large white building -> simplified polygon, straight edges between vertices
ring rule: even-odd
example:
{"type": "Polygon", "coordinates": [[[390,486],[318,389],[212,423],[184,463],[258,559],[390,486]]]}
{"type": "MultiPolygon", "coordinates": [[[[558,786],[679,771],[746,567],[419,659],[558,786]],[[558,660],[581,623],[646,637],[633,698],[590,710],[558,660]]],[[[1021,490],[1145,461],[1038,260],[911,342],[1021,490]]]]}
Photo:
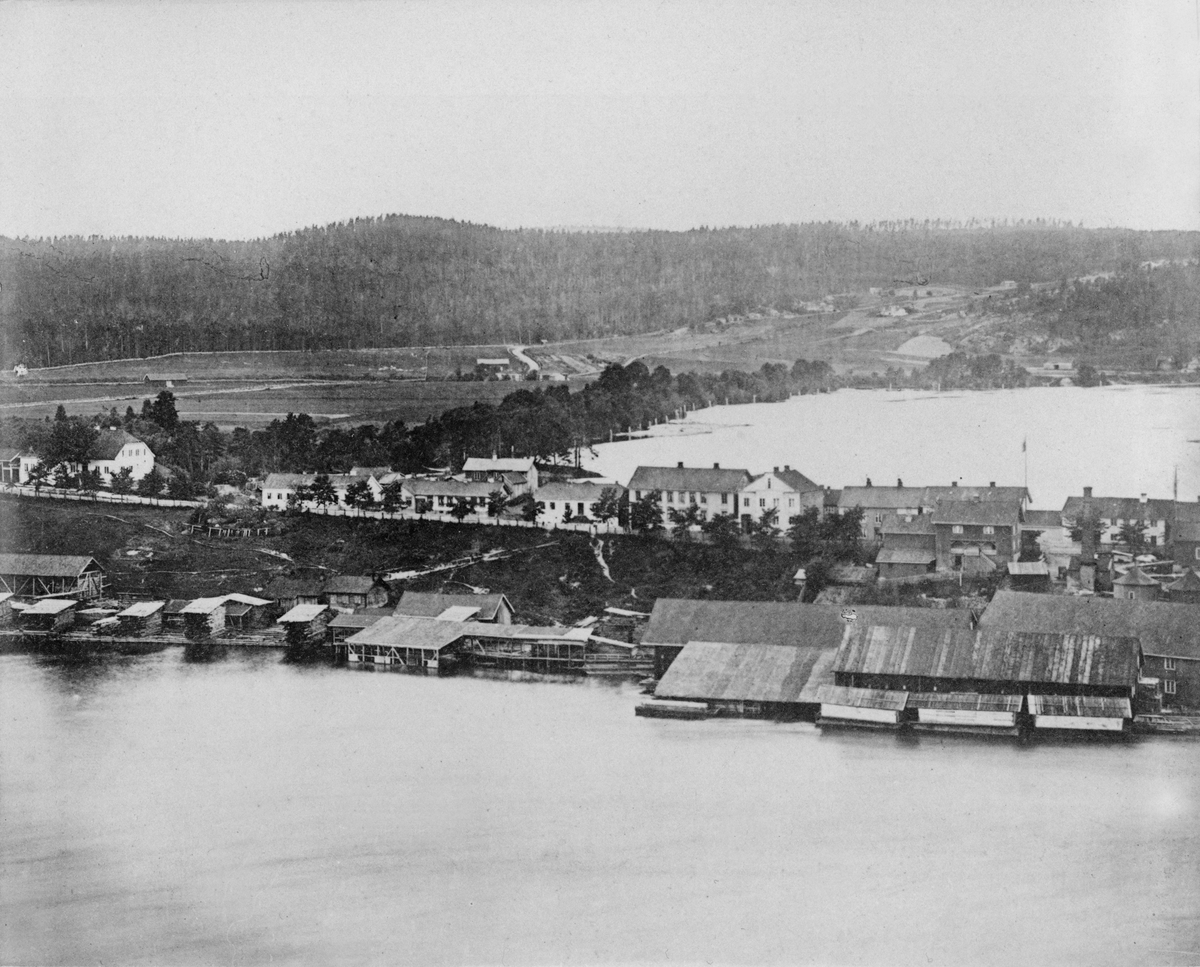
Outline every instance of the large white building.
{"type": "MultiPolygon", "coordinates": [[[[134,482],[139,481],[149,473],[154,466],[155,454],[145,442],[121,429],[105,429],[99,433],[93,449],[93,456],[86,466],[88,471],[99,471],[105,484],[110,483],[113,476],[124,469],[128,469],[134,482]]],[[[10,451],[0,461],[0,478],[6,483],[29,483],[30,471],[43,461],[36,455],[28,452],[10,451]]]]}
{"type": "Polygon", "coordinates": [[[757,476],[744,486],[739,493],[739,504],[737,515],[743,528],[754,522],[761,521],[763,515],[773,510],[777,513],[776,524],[781,530],[787,530],[794,518],[800,516],[808,507],[814,507],[820,512],[823,507],[825,494],[822,488],[798,471],[786,466],[757,476]]]}

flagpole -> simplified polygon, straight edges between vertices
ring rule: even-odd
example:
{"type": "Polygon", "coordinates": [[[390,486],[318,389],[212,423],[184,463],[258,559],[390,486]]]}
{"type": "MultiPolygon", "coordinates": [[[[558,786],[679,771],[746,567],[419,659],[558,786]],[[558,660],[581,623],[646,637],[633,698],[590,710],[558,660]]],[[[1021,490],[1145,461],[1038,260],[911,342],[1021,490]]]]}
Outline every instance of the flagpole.
{"type": "Polygon", "coordinates": [[[1024,486],[1027,493],[1028,493],[1028,464],[1027,441],[1027,437],[1023,437],[1022,448],[1024,463],[1024,486]]]}

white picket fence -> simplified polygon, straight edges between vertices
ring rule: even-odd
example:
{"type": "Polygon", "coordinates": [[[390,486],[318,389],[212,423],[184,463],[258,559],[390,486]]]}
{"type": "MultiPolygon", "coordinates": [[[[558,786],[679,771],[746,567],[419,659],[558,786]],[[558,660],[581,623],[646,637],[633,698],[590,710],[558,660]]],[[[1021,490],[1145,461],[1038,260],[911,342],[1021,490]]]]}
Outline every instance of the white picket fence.
{"type": "Polygon", "coordinates": [[[396,520],[421,520],[455,524],[526,528],[547,531],[572,531],[596,535],[627,535],[632,533],[631,529],[612,522],[558,522],[550,521],[534,522],[509,518],[498,518],[483,514],[469,514],[460,520],[448,513],[428,512],[420,514],[410,508],[391,512],[386,511],[307,503],[301,507],[302,512],[330,516],[339,516],[357,519],[396,520]]]}
{"type": "Polygon", "coordinates": [[[45,486],[39,491],[28,485],[2,484],[0,488],[0,493],[32,498],[110,504],[137,504],[171,508],[191,508],[204,506],[204,501],[186,500],[144,496],[132,494],[116,494],[104,491],[90,492],[67,490],[45,486]]]}

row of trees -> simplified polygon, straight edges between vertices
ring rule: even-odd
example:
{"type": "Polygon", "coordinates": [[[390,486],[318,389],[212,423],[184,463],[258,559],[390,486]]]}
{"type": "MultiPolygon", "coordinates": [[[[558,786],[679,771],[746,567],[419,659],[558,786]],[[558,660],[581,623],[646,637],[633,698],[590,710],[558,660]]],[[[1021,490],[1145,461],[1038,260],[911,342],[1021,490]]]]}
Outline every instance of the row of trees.
{"type": "Polygon", "coordinates": [[[361,219],[249,241],[108,238],[0,239],[0,362],[43,366],[188,351],[304,350],[390,346],[513,343],[605,336],[670,328],[764,307],[787,310],[825,294],[864,290],[870,286],[989,285],[1007,278],[1025,282],[1069,278],[1158,258],[1195,256],[1196,233],[1092,229],[1053,224],[835,223],[616,233],[506,230],[440,219],[392,215],[361,219]]]}

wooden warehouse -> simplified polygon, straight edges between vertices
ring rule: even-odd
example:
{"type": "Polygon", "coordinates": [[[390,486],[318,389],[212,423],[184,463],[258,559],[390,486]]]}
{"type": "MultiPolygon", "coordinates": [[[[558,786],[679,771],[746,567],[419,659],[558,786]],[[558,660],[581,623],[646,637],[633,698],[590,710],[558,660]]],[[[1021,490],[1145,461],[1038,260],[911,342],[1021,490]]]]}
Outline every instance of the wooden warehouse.
{"type": "Polygon", "coordinates": [[[325,637],[331,614],[329,607],[322,604],[301,604],[295,606],[277,620],[285,629],[285,639],[288,646],[297,647],[322,643],[325,637]]]}
{"type": "Polygon", "coordinates": [[[353,575],[340,575],[329,578],[323,585],[321,591],[323,602],[335,608],[352,609],[387,606],[388,600],[388,587],[380,580],[371,576],[353,575]]]}
{"type": "Polygon", "coordinates": [[[184,634],[191,639],[202,639],[222,634],[226,626],[226,614],[225,597],[212,597],[192,600],[183,607],[180,612],[184,620],[184,634]]]}
{"type": "Polygon", "coordinates": [[[828,669],[834,656],[834,650],[790,645],[744,644],[692,641],[683,648],[656,686],[654,693],[656,699],[702,702],[715,714],[781,718],[814,716],[819,703],[815,681],[828,669]]]}
{"type": "Polygon", "coordinates": [[[405,591],[395,609],[395,614],[430,617],[441,617],[451,608],[466,609],[471,613],[467,620],[486,623],[512,624],[515,613],[513,607],[504,594],[445,594],[405,591]]]}
{"type": "Polygon", "coordinates": [[[165,601],[141,601],[135,603],[116,615],[117,631],[121,634],[135,636],[158,633],[161,629],[165,601]]]}
{"type": "Polygon", "coordinates": [[[94,558],[86,556],[32,554],[0,554],[0,592],[9,592],[18,596],[39,597],[63,594],[69,594],[79,599],[88,600],[100,597],[104,594],[105,572],[94,558]]]}
{"type": "Polygon", "coordinates": [[[31,605],[21,612],[17,620],[21,630],[36,632],[60,632],[69,630],[75,622],[75,612],[78,604],[76,600],[57,598],[45,598],[31,605]]]}
{"type": "Polygon", "coordinates": [[[225,618],[226,627],[240,631],[246,631],[266,627],[272,624],[270,612],[273,601],[239,593],[231,593],[224,596],[225,618]]]}

